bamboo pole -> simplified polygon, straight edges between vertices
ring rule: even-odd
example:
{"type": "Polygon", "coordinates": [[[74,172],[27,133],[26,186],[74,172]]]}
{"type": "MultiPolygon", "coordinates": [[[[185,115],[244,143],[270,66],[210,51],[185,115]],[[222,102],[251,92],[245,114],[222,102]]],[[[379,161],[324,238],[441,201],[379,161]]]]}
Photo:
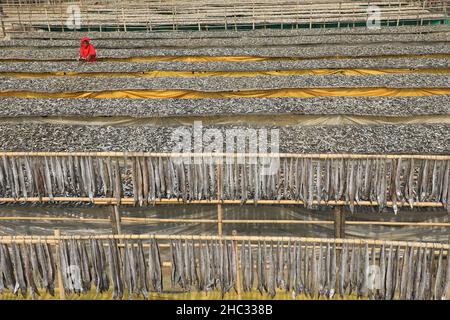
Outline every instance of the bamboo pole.
{"type": "Polygon", "coordinates": [[[57,152],[35,151],[0,151],[0,156],[7,156],[22,157],[26,156],[45,157],[85,156],[98,157],[133,157],[137,156],[144,157],[168,157],[172,158],[201,157],[208,157],[219,158],[230,157],[234,158],[238,157],[255,158],[277,157],[284,158],[304,158],[327,159],[401,159],[430,160],[450,160],[450,155],[435,155],[413,154],[406,155],[384,154],[350,154],[346,153],[338,154],[326,154],[314,153],[308,154],[286,153],[218,153],[212,152],[198,153],[188,152],[184,153],[156,152],[113,152],[115,151],[83,152],[79,151],[73,152],[57,152]]]}
{"type": "Polygon", "coordinates": [[[52,243],[56,243],[61,240],[88,240],[92,239],[105,240],[111,239],[122,240],[146,240],[154,238],[157,240],[184,240],[207,241],[224,240],[249,241],[253,242],[264,241],[283,242],[294,241],[298,241],[302,243],[329,243],[344,244],[342,243],[361,245],[365,244],[372,245],[383,245],[404,246],[440,249],[450,249],[450,244],[444,243],[409,241],[397,241],[366,239],[348,239],[326,238],[296,237],[274,236],[222,236],[222,237],[211,235],[174,235],[152,234],[133,234],[111,235],[77,235],[67,236],[63,235],[57,236],[43,236],[38,239],[34,236],[0,236],[0,243],[9,243],[14,241],[28,243],[32,241],[42,241],[52,243]]]}
{"type": "Polygon", "coordinates": [[[60,0],[59,3],[60,12],[61,26],[61,31],[64,32],[65,32],[64,23],[63,13],[62,8],[62,0],[60,0]]]}
{"type": "Polygon", "coordinates": [[[127,28],[125,16],[124,10],[123,6],[121,10],[122,12],[122,18],[123,22],[124,32],[127,32],[127,28]]]}
{"type": "MultiPolygon", "coordinates": [[[[195,219],[173,218],[142,218],[120,217],[121,224],[126,223],[130,224],[169,223],[202,224],[218,224],[218,219],[195,219]]],[[[232,220],[222,220],[222,224],[271,224],[280,225],[278,224],[291,225],[299,224],[306,225],[334,225],[334,221],[330,220],[256,220],[230,219],[232,220]]],[[[345,225],[370,225],[393,226],[420,227],[450,227],[450,223],[442,222],[414,222],[380,221],[345,221],[345,225]]],[[[27,217],[6,216],[0,217],[0,221],[14,220],[21,221],[74,221],[81,222],[104,223],[111,222],[111,219],[97,218],[87,218],[81,217],[77,218],[67,217],[27,217]]]]}
{"type": "MultiPolygon", "coordinates": [[[[56,260],[56,268],[58,285],[59,297],[60,300],[65,300],[65,292],[63,284],[63,279],[60,261],[61,261],[60,256],[59,244],[56,244],[55,250],[56,252],[56,256],[55,254],[56,260]]],[[[60,230],[55,228],[54,233],[54,238],[58,240],[61,236],[60,230]]]]}
{"type": "Polygon", "coordinates": [[[334,213],[334,237],[337,238],[343,238],[342,233],[342,226],[341,228],[342,220],[342,207],[334,207],[333,211],[334,213]]]}
{"type": "Polygon", "coordinates": [[[48,11],[46,7],[45,10],[46,20],[47,24],[48,32],[51,32],[51,29],[49,20],[48,11]]]}
{"type": "Polygon", "coordinates": [[[112,205],[111,208],[111,213],[110,217],[112,230],[113,234],[115,234],[119,235],[122,233],[121,230],[121,226],[120,215],[119,206],[117,205],[112,205]]]}
{"type": "MultiPolygon", "coordinates": [[[[22,203],[73,202],[81,202],[90,203],[98,205],[114,205],[118,204],[123,205],[134,205],[134,198],[129,197],[120,199],[120,202],[115,198],[99,198],[77,197],[40,197],[30,197],[26,198],[0,198],[0,203],[22,203]]],[[[151,204],[160,205],[166,205],[170,204],[179,205],[197,204],[212,205],[242,205],[241,200],[220,200],[216,199],[212,200],[190,200],[186,202],[173,198],[169,199],[162,199],[156,200],[151,204]]],[[[243,204],[250,205],[305,205],[305,202],[301,200],[248,200],[243,204]]],[[[334,206],[345,206],[349,205],[349,201],[339,200],[322,201],[314,200],[311,205],[334,206]]],[[[416,207],[443,208],[447,205],[440,202],[415,202],[411,206],[416,207]]],[[[360,201],[355,204],[358,206],[379,206],[378,201],[360,201]]],[[[409,203],[396,202],[398,207],[410,207],[409,203]]],[[[391,207],[395,204],[391,201],[387,201],[385,207],[391,207]]]]}
{"type": "Polygon", "coordinates": [[[0,13],[0,21],[2,32],[2,37],[6,37],[6,32],[4,23],[2,15],[0,13]]]}

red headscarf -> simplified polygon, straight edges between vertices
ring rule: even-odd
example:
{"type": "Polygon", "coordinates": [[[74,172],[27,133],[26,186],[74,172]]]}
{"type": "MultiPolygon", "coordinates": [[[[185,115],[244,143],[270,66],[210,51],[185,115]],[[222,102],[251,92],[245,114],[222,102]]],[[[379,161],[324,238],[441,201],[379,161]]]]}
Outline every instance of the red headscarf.
{"type": "Polygon", "coordinates": [[[80,57],[87,59],[88,55],[91,55],[91,59],[88,61],[92,62],[96,61],[95,54],[96,56],[96,52],[94,48],[89,42],[89,38],[85,36],[85,37],[82,38],[80,44],[80,57]],[[88,42],[88,46],[86,49],[83,45],[84,41],[88,42]]]}

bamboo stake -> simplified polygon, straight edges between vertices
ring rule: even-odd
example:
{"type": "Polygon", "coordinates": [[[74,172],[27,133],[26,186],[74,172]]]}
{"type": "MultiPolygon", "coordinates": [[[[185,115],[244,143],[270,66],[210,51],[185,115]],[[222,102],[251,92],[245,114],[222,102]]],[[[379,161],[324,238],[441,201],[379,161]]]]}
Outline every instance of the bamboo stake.
{"type": "Polygon", "coordinates": [[[0,21],[2,32],[2,36],[5,37],[6,37],[6,32],[4,23],[1,13],[0,16],[0,21]]]}
{"type": "MultiPolygon", "coordinates": [[[[60,253],[59,246],[60,245],[56,244],[56,256],[55,254],[56,260],[56,266],[59,295],[59,299],[61,300],[65,300],[65,292],[63,284],[63,279],[60,261],[60,253]]],[[[54,238],[58,240],[61,236],[60,230],[55,228],[54,233],[54,238]]]]}
{"type": "Polygon", "coordinates": [[[334,234],[335,238],[343,238],[342,235],[342,229],[341,225],[342,221],[341,222],[342,216],[342,207],[334,207],[334,234]]]}
{"type": "Polygon", "coordinates": [[[121,233],[120,215],[119,206],[117,205],[112,205],[111,208],[111,213],[110,217],[113,235],[114,234],[120,235],[121,233]]]}
{"type": "MultiPolygon", "coordinates": [[[[61,240],[87,240],[91,239],[106,240],[110,239],[123,240],[127,239],[132,240],[146,240],[154,238],[157,240],[197,240],[207,241],[224,240],[249,241],[256,242],[260,241],[287,242],[299,241],[303,243],[330,243],[343,244],[343,243],[360,245],[364,244],[375,245],[382,245],[405,246],[440,249],[450,249],[450,244],[444,243],[423,242],[413,241],[397,241],[366,239],[347,239],[325,238],[292,237],[274,236],[224,236],[220,237],[212,235],[174,235],[152,234],[133,234],[111,235],[99,235],[47,236],[43,236],[39,238],[42,241],[55,243],[61,240]]],[[[38,241],[37,237],[24,235],[25,236],[0,236],[0,243],[6,243],[14,241],[18,241],[27,243],[33,241],[38,241]]]]}
{"type": "Polygon", "coordinates": [[[122,6],[122,18],[123,22],[124,32],[127,32],[127,28],[125,16],[124,9],[122,6]]]}
{"type": "Polygon", "coordinates": [[[60,0],[59,3],[60,11],[61,27],[61,31],[64,32],[65,32],[64,27],[64,21],[62,7],[62,0],[60,0]]]}
{"type": "Polygon", "coordinates": [[[49,19],[47,8],[45,8],[45,12],[47,24],[48,32],[51,32],[51,29],[49,19]]]}

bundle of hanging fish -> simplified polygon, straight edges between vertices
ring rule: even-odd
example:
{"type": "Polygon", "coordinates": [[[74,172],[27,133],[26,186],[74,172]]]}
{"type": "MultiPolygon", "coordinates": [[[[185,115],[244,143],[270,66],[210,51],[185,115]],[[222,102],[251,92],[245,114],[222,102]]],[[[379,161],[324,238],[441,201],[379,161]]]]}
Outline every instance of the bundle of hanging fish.
{"type": "Polygon", "coordinates": [[[450,160],[433,160],[372,158],[364,159],[275,158],[226,157],[220,165],[214,157],[200,157],[184,159],[168,157],[93,157],[89,156],[49,157],[16,157],[3,155],[0,165],[0,197],[24,198],[31,197],[80,196],[92,198],[99,197],[114,197],[118,199],[124,196],[133,197],[136,205],[149,205],[157,200],[175,198],[183,201],[220,199],[221,200],[240,200],[242,204],[249,200],[259,201],[263,199],[272,200],[300,200],[308,207],[333,201],[347,201],[352,211],[359,201],[370,201],[383,208],[389,203],[397,213],[399,204],[413,206],[415,202],[441,202],[450,212],[450,160]]]}
{"type": "Polygon", "coordinates": [[[171,279],[172,287],[179,287],[185,290],[201,290],[205,291],[220,290],[223,295],[232,289],[237,290],[238,273],[241,280],[242,291],[247,292],[256,290],[273,298],[277,291],[291,292],[293,297],[303,295],[311,299],[355,296],[362,299],[435,299],[450,299],[450,263],[448,263],[448,251],[408,246],[370,246],[366,244],[343,244],[339,246],[329,243],[312,243],[290,242],[286,243],[260,242],[253,244],[249,242],[241,242],[238,254],[234,249],[237,243],[232,241],[209,241],[201,242],[180,240],[171,243],[171,279]]]}
{"type": "Polygon", "coordinates": [[[117,299],[139,297],[148,298],[151,291],[161,293],[163,289],[163,282],[162,265],[158,243],[153,238],[148,245],[149,249],[144,249],[144,243],[140,240],[131,242],[127,240],[121,245],[116,240],[102,241],[94,239],[86,240],[78,240],[72,239],[59,242],[57,246],[52,247],[46,243],[40,242],[27,244],[13,242],[9,245],[0,244],[0,294],[6,290],[15,294],[20,294],[24,297],[30,297],[34,298],[43,292],[47,292],[53,296],[55,292],[56,270],[60,267],[62,284],[66,294],[84,294],[95,288],[97,294],[104,293],[111,289],[113,299],[117,299]]]}

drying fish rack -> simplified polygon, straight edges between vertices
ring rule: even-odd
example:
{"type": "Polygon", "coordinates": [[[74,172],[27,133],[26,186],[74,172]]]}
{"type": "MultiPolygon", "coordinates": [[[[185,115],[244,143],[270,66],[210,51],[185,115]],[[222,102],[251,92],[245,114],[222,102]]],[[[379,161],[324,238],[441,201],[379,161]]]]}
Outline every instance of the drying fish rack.
{"type": "MultiPolygon", "coordinates": [[[[333,292],[338,287],[343,285],[343,280],[339,280],[339,284],[331,284],[324,278],[332,272],[339,274],[337,278],[352,279],[353,283],[353,291],[358,293],[359,298],[365,298],[374,299],[377,294],[390,291],[389,295],[385,294],[391,299],[398,298],[403,300],[407,281],[399,280],[405,278],[411,284],[417,281],[426,284],[427,299],[448,299],[450,290],[448,257],[450,244],[414,242],[370,240],[291,237],[239,236],[235,234],[231,236],[171,235],[152,234],[130,235],[63,236],[59,230],[55,230],[54,236],[0,236],[0,244],[6,245],[23,246],[28,245],[28,249],[23,248],[21,255],[32,253],[36,248],[32,249],[31,244],[46,244],[54,247],[54,253],[50,253],[55,256],[56,261],[50,258],[53,270],[52,283],[50,287],[58,287],[59,299],[66,299],[69,292],[67,288],[67,280],[63,280],[62,266],[67,263],[66,258],[61,258],[61,254],[68,255],[61,249],[62,241],[99,241],[100,245],[109,247],[114,246],[114,250],[110,248],[108,255],[121,255],[122,259],[117,260],[118,265],[112,269],[117,268],[120,280],[127,286],[126,277],[120,270],[128,263],[125,251],[129,250],[129,244],[150,248],[148,259],[148,268],[152,268],[157,260],[159,271],[158,281],[161,285],[156,291],[163,294],[162,283],[163,274],[162,267],[171,268],[171,274],[174,275],[180,267],[175,265],[177,261],[172,251],[177,247],[176,241],[184,241],[185,250],[192,250],[192,257],[195,269],[200,271],[200,278],[204,279],[205,275],[204,271],[205,266],[203,261],[205,252],[200,253],[200,258],[196,257],[195,251],[199,252],[208,246],[208,242],[221,247],[225,246],[232,251],[230,260],[225,263],[230,263],[230,269],[223,269],[230,273],[234,288],[238,296],[253,289],[253,281],[249,284],[247,276],[255,272],[258,276],[258,289],[262,290],[259,283],[260,266],[269,272],[275,282],[273,267],[277,268],[277,282],[281,273],[283,284],[287,278],[288,288],[295,291],[297,286],[298,277],[291,278],[293,271],[302,278],[309,279],[307,283],[312,283],[311,288],[305,284],[305,290],[312,298],[316,297],[318,287],[326,288],[333,288],[333,292]],[[387,277],[382,280],[383,285],[381,291],[371,289],[360,277],[367,278],[369,263],[380,268],[394,277],[395,281],[387,277]],[[163,248],[168,249],[172,252],[170,262],[161,260],[160,252],[163,248]],[[267,249],[266,243],[270,246],[269,263],[268,268],[266,252],[260,263],[261,244],[267,249]],[[350,277],[346,272],[342,273],[343,265],[359,275],[354,277],[350,270],[350,277]],[[297,273],[299,264],[303,266],[305,262],[305,269],[301,273],[297,273]],[[299,253],[302,245],[306,253],[296,258],[299,253]],[[355,264],[354,257],[362,257],[363,261],[355,264]],[[334,247],[331,260],[331,269],[330,268],[330,247],[334,247]],[[277,256],[277,262],[273,262],[273,255],[277,256]],[[408,265],[408,258],[413,261],[412,265],[408,265]],[[340,256],[336,265],[336,254],[340,256]],[[275,243],[276,251],[271,252],[275,243]],[[142,244],[147,240],[154,242],[142,244]],[[253,256],[249,261],[247,255],[253,256]],[[158,258],[152,258],[153,253],[158,258]],[[316,278],[317,274],[325,272],[316,278]],[[352,251],[351,261],[349,257],[352,251]],[[291,270],[295,265],[295,271],[291,270]],[[154,252],[155,246],[158,251],[154,252]],[[116,253],[111,252],[116,249],[116,253]],[[424,256],[429,256],[429,260],[424,256]],[[313,270],[308,268],[318,268],[313,270]],[[337,267],[334,271],[330,270],[337,267]],[[395,262],[395,268],[392,267],[395,262]],[[169,243],[162,242],[169,241],[169,243]]],[[[280,285],[272,282],[266,291],[272,298],[275,294],[275,287],[280,285]],[[272,284],[272,292],[270,287],[272,284]]],[[[414,298],[417,299],[418,292],[422,292],[417,285],[414,298]]],[[[212,290],[198,287],[199,277],[196,281],[197,290],[212,290]]],[[[113,277],[113,272],[110,265],[109,277],[113,277]]],[[[26,273],[26,277],[36,277],[31,273],[26,273]]],[[[79,266],[83,269],[81,261],[75,260],[79,266]]],[[[123,297],[124,286],[119,298],[123,297]]],[[[345,284],[344,292],[348,291],[345,284]]],[[[187,268],[192,268],[190,262],[187,268]]],[[[172,280],[172,290],[175,284],[172,280]]],[[[88,277],[90,283],[93,278],[88,277]]],[[[150,278],[156,275],[151,273],[150,278]]],[[[89,250],[85,254],[91,254],[89,250]]],[[[194,288],[188,287],[188,291],[194,288]]],[[[321,293],[327,297],[328,294],[321,293]]],[[[341,286],[336,292],[342,289],[341,286]]],[[[215,270],[216,266],[210,270],[215,270]]],[[[134,286],[132,290],[137,290],[134,286]]],[[[144,254],[144,263],[146,259],[144,254]]],[[[150,279],[150,283],[154,280],[150,279]]],[[[139,292],[135,293],[139,296],[139,292]]]]}
{"type": "Polygon", "coordinates": [[[422,1],[402,0],[364,1],[357,2],[332,0],[312,1],[226,1],[209,0],[189,1],[179,0],[175,1],[143,0],[137,2],[101,1],[88,0],[72,1],[59,0],[51,1],[5,0],[2,4],[5,17],[0,16],[0,32],[22,32],[35,29],[66,32],[70,30],[67,21],[73,18],[72,10],[79,10],[81,28],[91,31],[142,31],[215,30],[236,30],[240,29],[279,28],[283,29],[329,27],[351,27],[365,25],[370,15],[366,7],[378,4],[383,24],[394,26],[406,24],[423,25],[447,20],[448,4],[444,1],[422,1]],[[75,9],[68,5],[76,5],[75,9]]]}
{"type": "MultiPolygon", "coordinates": [[[[0,220],[47,220],[52,221],[111,222],[114,234],[121,234],[121,223],[145,224],[154,223],[194,223],[217,224],[219,237],[223,235],[222,224],[307,224],[334,225],[335,237],[340,238],[345,236],[345,225],[375,225],[429,227],[450,227],[450,223],[441,222],[349,221],[345,219],[344,206],[354,207],[365,206],[392,207],[395,211],[400,207],[450,208],[450,155],[388,155],[346,154],[298,154],[276,153],[259,154],[241,153],[161,153],[127,152],[0,152],[0,189],[5,196],[0,198],[0,203],[88,203],[111,206],[111,219],[54,217],[0,217],[0,220]],[[208,161],[208,169],[204,172],[209,179],[196,178],[204,192],[208,188],[208,194],[204,194],[198,198],[185,196],[190,192],[191,185],[178,183],[178,192],[184,192],[184,196],[163,197],[164,195],[149,197],[149,184],[153,183],[146,164],[168,171],[168,166],[174,166],[173,161],[187,158],[195,166],[194,160],[208,161]],[[334,220],[227,220],[222,218],[224,205],[286,205],[303,206],[312,209],[322,206],[335,207],[334,220]],[[217,205],[217,219],[135,218],[121,217],[119,205],[147,206],[156,205],[185,205],[190,204],[217,205]],[[324,180],[333,175],[334,165],[340,177],[340,189],[349,189],[343,185],[358,174],[363,178],[363,171],[367,169],[367,182],[374,184],[371,180],[376,179],[383,182],[383,188],[377,191],[385,194],[382,203],[377,198],[363,199],[354,199],[341,191],[338,200],[333,194],[319,194],[316,189],[323,190],[324,180]],[[249,159],[279,160],[279,167],[274,185],[282,186],[277,189],[304,189],[295,196],[272,194],[265,198],[255,196],[256,192],[248,178],[249,159]],[[243,189],[234,194],[235,198],[226,195],[229,182],[225,176],[229,158],[234,167],[230,170],[239,172],[233,183],[243,189]],[[79,184],[91,183],[85,176],[87,171],[102,185],[92,192],[76,188],[73,181],[77,179],[79,184]],[[301,167],[304,182],[289,178],[293,172],[292,165],[298,167],[300,162],[307,167],[301,167]],[[78,176],[75,169],[70,173],[66,166],[75,159],[78,164],[83,163],[88,167],[80,169],[78,176]],[[38,179],[44,180],[40,189],[29,185],[38,179]],[[132,196],[124,197],[126,183],[128,189],[132,196]],[[244,175],[247,184],[240,186],[244,175]],[[203,189],[204,180],[208,180],[208,186],[203,189]],[[56,191],[62,186],[66,193],[56,191]],[[106,177],[103,170],[109,165],[106,177]],[[442,179],[436,184],[434,177],[442,179]],[[245,198],[240,198],[244,189],[245,198]],[[375,175],[370,170],[375,170],[375,175]]],[[[170,178],[166,177],[179,182],[181,178],[170,178]]],[[[182,166],[183,175],[187,168],[182,166]]]]}

